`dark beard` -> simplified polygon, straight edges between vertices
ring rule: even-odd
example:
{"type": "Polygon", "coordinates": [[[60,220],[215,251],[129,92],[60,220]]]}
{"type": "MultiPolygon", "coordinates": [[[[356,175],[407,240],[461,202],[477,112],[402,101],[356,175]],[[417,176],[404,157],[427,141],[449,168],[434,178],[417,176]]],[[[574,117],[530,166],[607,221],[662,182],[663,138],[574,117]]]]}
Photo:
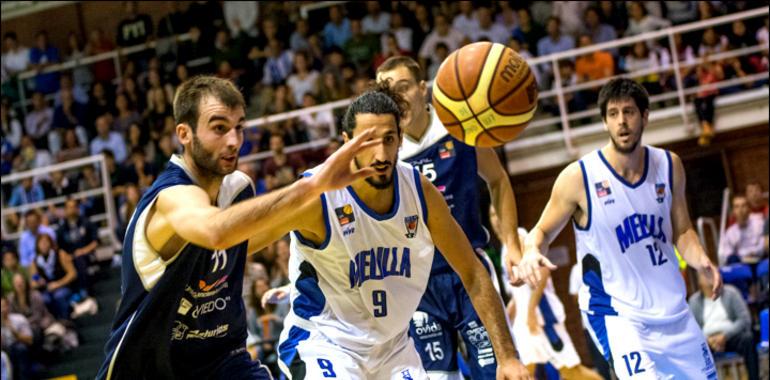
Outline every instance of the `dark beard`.
{"type": "Polygon", "coordinates": [[[613,146],[618,153],[625,154],[629,154],[633,152],[638,146],[641,140],[641,135],[643,131],[643,128],[639,133],[639,135],[636,141],[628,148],[622,148],[613,137],[610,133],[610,138],[613,145],[613,146]]]}
{"type": "MultiPolygon", "coordinates": [[[[371,177],[367,177],[365,180],[369,185],[378,190],[384,190],[389,188],[393,182],[393,177],[395,174],[395,167],[391,165],[392,169],[390,178],[384,175],[376,175],[371,177]]],[[[354,163],[357,169],[361,169],[361,167],[357,159],[358,158],[354,158],[354,163]]]]}
{"type": "MultiPolygon", "coordinates": [[[[196,134],[193,134],[193,139],[191,149],[191,153],[193,161],[200,171],[203,176],[210,177],[223,177],[233,172],[222,168],[218,164],[218,160],[216,156],[204,148],[196,134]]],[[[236,155],[236,161],[234,167],[237,167],[238,161],[237,163],[238,158],[236,155]]]]}

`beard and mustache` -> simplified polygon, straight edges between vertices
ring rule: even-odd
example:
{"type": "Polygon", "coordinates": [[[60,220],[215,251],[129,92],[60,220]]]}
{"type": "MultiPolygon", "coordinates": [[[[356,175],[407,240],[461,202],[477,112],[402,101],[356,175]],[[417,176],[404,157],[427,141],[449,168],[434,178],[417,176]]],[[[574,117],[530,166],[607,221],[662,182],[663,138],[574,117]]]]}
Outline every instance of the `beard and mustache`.
{"type": "Polygon", "coordinates": [[[204,176],[222,177],[232,173],[238,165],[238,158],[237,151],[233,153],[235,156],[235,161],[233,166],[231,169],[222,167],[218,161],[218,156],[205,148],[195,133],[193,136],[191,150],[191,155],[195,164],[201,171],[204,176]]]}

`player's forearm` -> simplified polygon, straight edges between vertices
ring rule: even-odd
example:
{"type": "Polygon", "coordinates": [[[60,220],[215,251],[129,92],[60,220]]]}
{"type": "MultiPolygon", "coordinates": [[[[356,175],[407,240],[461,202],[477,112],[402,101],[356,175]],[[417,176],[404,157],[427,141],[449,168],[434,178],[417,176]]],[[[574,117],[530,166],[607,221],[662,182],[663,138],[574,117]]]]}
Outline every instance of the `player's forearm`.
{"type": "Polygon", "coordinates": [[[539,225],[536,225],[527,235],[524,248],[525,252],[529,251],[536,250],[544,254],[547,252],[549,241],[545,232],[541,229],[539,225]]]}
{"type": "Polygon", "coordinates": [[[507,177],[503,177],[489,185],[492,204],[500,220],[500,228],[501,238],[509,250],[509,254],[513,254],[512,258],[516,260],[520,260],[522,254],[518,236],[518,219],[515,196],[507,177]]]}
{"type": "Polygon", "coordinates": [[[532,289],[532,292],[529,300],[528,309],[529,315],[533,315],[536,311],[541,299],[548,280],[550,276],[550,271],[546,268],[540,268],[541,274],[541,278],[539,282],[536,287],[532,289]]]}
{"type": "Polygon", "coordinates": [[[675,244],[685,262],[696,269],[701,269],[707,266],[710,261],[697,236],[694,230],[690,228],[680,235],[675,244]]]}
{"type": "Polygon", "coordinates": [[[466,276],[462,276],[462,281],[474,307],[487,331],[493,346],[495,354],[499,362],[502,362],[515,357],[515,350],[510,332],[508,328],[503,309],[502,301],[494,288],[490,277],[479,261],[474,266],[474,270],[466,276]]]}
{"type": "Polygon", "coordinates": [[[219,249],[226,249],[244,241],[256,235],[273,233],[277,229],[286,229],[286,223],[299,221],[303,207],[306,203],[318,198],[321,194],[307,179],[303,178],[284,188],[250,200],[236,204],[215,214],[208,224],[213,231],[212,248],[219,249]]]}

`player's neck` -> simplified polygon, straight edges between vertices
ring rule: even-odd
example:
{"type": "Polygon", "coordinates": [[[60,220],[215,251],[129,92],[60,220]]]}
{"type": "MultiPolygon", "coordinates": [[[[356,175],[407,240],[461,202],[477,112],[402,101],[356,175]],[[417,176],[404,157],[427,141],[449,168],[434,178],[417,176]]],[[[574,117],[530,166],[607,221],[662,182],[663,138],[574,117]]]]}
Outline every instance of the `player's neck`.
{"type": "Polygon", "coordinates": [[[197,184],[200,187],[207,193],[213,204],[216,201],[221,185],[223,177],[217,176],[213,176],[206,174],[195,164],[193,159],[188,154],[184,154],[183,159],[187,169],[194,178],[193,179],[197,184]]]}
{"type": "Polygon", "coordinates": [[[643,173],[645,164],[645,150],[641,143],[631,152],[627,153],[619,152],[611,142],[601,149],[602,153],[614,170],[617,173],[628,180],[632,180],[639,177],[643,173]]]}
{"type": "Polygon", "coordinates": [[[409,128],[405,128],[405,132],[407,136],[411,139],[415,141],[420,141],[423,137],[427,131],[431,123],[430,111],[426,108],[425,112],[421,112],[416,115],[409,128]]]}
{"type": "MultiPolygon", "coordinates": [[[[377,189],[370,184],[364,179],[354,181],[351,186],[360,200],[369,208],[380,214],[386,214],[392,209],[394,200],[394,187],[393,182],[385,189],[377,189]]],[[[397,175],[394,170],[393,175],[397,175]]]]}

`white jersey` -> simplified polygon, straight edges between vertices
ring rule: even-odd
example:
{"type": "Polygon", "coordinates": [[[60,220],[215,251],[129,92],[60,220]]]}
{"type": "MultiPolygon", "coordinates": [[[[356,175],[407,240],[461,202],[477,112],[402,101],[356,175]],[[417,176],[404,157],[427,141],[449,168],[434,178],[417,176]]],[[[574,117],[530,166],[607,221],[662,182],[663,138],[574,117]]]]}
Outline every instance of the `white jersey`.
{"type": "Polygon", "coordinates": [[[615,172],[600,151],[595,151],[583,157],[579,162],[583,175],[584,188],[587,196],[588,221],[584,228],[573,223],[576,237],[577,258],[582,264],[582,279],[584,286],[580,287],[579,300],[580,309],[591,315],[616,315],[647,323],[667,323],[676,320],[688,314],[685,284],[679,272],[677,258],[674,250],[671,217],[673,178],[671,155],[668,151],[645,145],[644,171],[640,179],[632,184],[615,172]]]}
{"type": "MultiPolygon", "coordinates": [[[[317,330],[337,345],[355,351],[365,357],[369,355],[376,356],[386,342],[397,341],[406,336],[412,316],[416,310],[425,290],[434,254],[434,245],[426,224],[427,211],[418,172],[409,164],[398,162],[394,169],[394,205],[388,214],[380,214],[368,208],[359,198],[351,187],[324,193],[322,199],[327,235],[323,243],[317,248],[295,231],[291,234],[290,278],[292,286],[291,295],[292,309],[286,323],[307,330],[317,330]]],[[[308,171],[313,174],[318,168],[308,171]]]]}

